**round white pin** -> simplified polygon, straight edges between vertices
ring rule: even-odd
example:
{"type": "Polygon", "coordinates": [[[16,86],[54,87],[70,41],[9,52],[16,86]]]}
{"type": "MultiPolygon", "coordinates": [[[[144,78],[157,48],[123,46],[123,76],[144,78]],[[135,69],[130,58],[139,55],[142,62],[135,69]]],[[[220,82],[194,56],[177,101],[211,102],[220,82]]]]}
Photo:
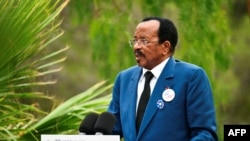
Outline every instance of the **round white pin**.
{"type": "Polygon", "coordinates": [[[167,89],[162,93],[162,97],[164,101],[169,102],[173,100],[175,96],[175,94],[174,90],[167,88],[169,89],[167,89]]]}

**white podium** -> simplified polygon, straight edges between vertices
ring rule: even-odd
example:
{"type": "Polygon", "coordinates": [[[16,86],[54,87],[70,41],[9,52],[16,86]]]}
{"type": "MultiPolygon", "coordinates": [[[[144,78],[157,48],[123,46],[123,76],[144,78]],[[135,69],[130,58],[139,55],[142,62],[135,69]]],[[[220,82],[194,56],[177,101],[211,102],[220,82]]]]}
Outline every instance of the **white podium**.
{"type": "Polygon", "coordinates": [[[120,141],[120,136],[116,135],[54,135],[44,134],[42,135],[41,136],[41,141],[120,141]]]}

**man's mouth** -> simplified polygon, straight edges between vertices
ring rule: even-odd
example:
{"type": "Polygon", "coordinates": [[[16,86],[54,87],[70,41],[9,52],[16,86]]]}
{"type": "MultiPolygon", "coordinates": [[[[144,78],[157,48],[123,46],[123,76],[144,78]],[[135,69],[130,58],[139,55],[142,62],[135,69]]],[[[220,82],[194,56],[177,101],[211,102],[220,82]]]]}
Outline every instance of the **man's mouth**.
{"type": "Polygon", "coordinates": [[[144,54],[140,51],[135,51],[134,53],[136,57],[144,56],[144,54]]]}
{"type": "Polygon", "coordinates": [[[135,54],[135,58],[137,61],[142,57],[144,57],[144,54],[140,51],[135,51],[134,54],[135,54]]]}

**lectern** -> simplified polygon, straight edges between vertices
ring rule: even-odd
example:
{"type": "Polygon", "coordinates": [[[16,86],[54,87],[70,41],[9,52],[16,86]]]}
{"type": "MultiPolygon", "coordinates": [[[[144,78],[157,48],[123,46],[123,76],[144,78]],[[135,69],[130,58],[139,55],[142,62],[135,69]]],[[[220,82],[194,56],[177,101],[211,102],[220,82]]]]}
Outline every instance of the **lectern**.
{"type": "Polygon", "coordinates": [[[41,136],[41,141],[120,141],[120,136],[116,135],[54,135],[44,134],[42,135],[41,136]]]}

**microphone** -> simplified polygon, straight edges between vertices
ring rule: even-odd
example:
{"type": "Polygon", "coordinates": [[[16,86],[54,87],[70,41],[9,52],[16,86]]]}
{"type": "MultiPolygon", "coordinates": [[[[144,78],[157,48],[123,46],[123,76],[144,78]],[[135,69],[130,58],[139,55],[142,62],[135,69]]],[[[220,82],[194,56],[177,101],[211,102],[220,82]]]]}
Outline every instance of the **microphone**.
{"type": "Polygon", "coordinates": [[[94,127],[99,115],[96,113],[89,113],[89,114],[85,116],[85,117],[81,123],[79,129],[79,134],[82,135],[88,135],[86,134],[90,135],[94,135],[95,131],[94,132],[94,127]]]}
{"type": "Polygon", "coordinates": [[[112,132],[113,126],[114,128],[115,120],[116,120],[114,115],[112,113],[108,112],[103,112],[98,118],[94,127],[95,135],[110,135],[112,132]]]}

